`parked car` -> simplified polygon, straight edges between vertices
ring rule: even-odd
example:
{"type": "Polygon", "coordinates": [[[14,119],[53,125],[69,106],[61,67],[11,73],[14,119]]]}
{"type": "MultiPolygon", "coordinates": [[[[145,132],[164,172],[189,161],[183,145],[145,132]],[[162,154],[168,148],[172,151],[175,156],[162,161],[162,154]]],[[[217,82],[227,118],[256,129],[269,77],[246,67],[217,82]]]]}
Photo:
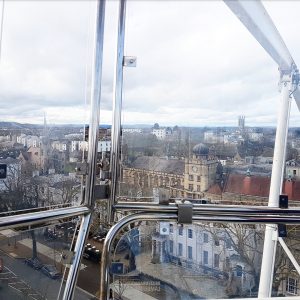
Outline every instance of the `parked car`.
{"type": "Polygon", "coordinates": [[[34,269],[38,270],[42,268],[43,266],[43,265],[39,260],[38,258],[27,258],[29,259],[25,259],[24,263],[33,268],[34,269]]]}
{"type": "Polygon", "coordinates": [[[83,255],[84,258],[98,263],[101,259],[101,254],[100,250],[96,249],[96,247],[95,246],[91,246],[91,244],[87,244],[85,247],[83,255]]]}
{"type": "Polygon", "coordinates": [[[45,265],[41,268],[41,272],[45,274],[47,276],[53,279],[57,279],[61,277],[61,275],[58,271],[55,266],[51,265],[45,265]]]}

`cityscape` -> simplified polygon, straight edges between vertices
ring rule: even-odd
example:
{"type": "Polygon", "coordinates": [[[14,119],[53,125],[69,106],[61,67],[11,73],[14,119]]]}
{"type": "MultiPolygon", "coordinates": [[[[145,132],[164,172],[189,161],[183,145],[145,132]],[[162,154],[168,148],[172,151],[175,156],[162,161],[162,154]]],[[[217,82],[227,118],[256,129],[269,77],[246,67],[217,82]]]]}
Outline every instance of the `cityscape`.
{"type": "MultiPolygon", "coordinates": [[[[198,204],[267,206],[273,158],[275,129],[268,127],[248,127],[246,116],[238,116],[236,127],[174,127],[160,126],[157,122],[152,126],[127,125],[122,128],[121,162],[117,198],[121,201],[158,203],[163,193],[173,204],[183,199],[198,204]]],[[[113,292],[123,299],[132,295],[162,298],[168,294],[173,300],[182,297],[194,297],[205,298],[252,297],[257,295],[264,233],[264,225],[218,224],[198,222],[190,225],[162,222],[143,223],[126,233],[116,246],[114,264],[121,264],[121,270],[114,275],[113,292]],[[203,280],[206,285],[205,289],[198,287],[203,280]],[[174,277],[178,273],[181,277],[174,277]]],[[[2,124],[0,140],[0,166],[6,166],[7,174],[0,182],[1,213],[42,207],[73,206],[82,203],[82,176],[76,168],[87,159],[88,145],[88,128],[74,125],[49,126],[45,116],[43,125],[11,123],[2,124]]],[[[21,277],[24,271],[15,261],[19,256],[23,258],[33,273],[28,282],[23,282],[17,293],[24,290],[38,299],[52,294],[43,294],[53,283],[42,283],[38,288],[35,282],[41,273],[39,265],[48,264],[55,267],[57,273],[54,282],[61,278],[65,264],[61,260],[61,253],[70,248],[77,231],[77,219],[22,233],[14,230],[3,230],[0,249],[4,254],[4,267],[9,260],[10,268],[0,278],[0,284],[7,279],[8,274],[15,279],[21,277]]],[[[99,290],[99,265],[104,238],[109,228],[106,212],[106,193],[96,200],[96,212],[94,216],[78,282],[82,299],[89,299],[90,295],[97,297],[99,290]]],[[[300,199],[300,165],[299,161],[300,141],[300,129],[293,128],[289,129],[283,192],[288,195],[290,207],[298,207],[300,199]]],[[[293,267],[286,256],[278,250],[281,255],[277,257],[273,295],[298,295],[298,275],[294,274],[293,267]]],[[[111,126],[101,126],[99,130],[97,169],[97,185],[105,186],[109,177],[111,142],[111,126]]],[[[288,226],[286,239],[289,245],[296,245],[300,237],[296,226],[288,226]]],[[[14,286],[14,279],[10,279],[8,287],[14,286]]],[[[11,289],[12,296],[16,289],[11,289]]]]}
{"type": "Polygon", "coordinates": [[[187,1],[10,1],[0,0],[0,237],[0,300],[74,300],[174,300],[247,298],[256,299],[290,299],[300,297],[300,231],[300,74],[298,65],[300,50],[296,30],[300,24],[300,1],[187,1]]]}

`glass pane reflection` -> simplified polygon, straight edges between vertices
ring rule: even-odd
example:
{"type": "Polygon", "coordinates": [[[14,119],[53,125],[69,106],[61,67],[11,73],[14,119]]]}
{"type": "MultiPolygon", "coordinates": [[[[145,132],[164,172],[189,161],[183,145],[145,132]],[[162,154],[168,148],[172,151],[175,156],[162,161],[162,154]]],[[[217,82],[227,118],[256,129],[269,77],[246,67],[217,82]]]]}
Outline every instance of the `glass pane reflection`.
{"type": "MultiPolygon", "coordinates": [[[[30,230],[15,229],[15,230],[8,229],[0,231],[0,299],[57,299],[60,292],[60,299],[64,290],[66,275],[67,277],[69,263],[68,258],[62,261],[62,254],[69,255],[72,243],[77,231],[77,219],[50,225],[46,227],[35,228],[30,230]]],[[[88,295],[82,291],[78,291],[78,299],[89,299],[88,295]]]]}
{"type": "Polygon", "coordinates": [[[125,233],[115,244],[110,270],[112,282],[110,288],[115,297],[123,297],[131,299],[166,299],[189,299],[247,297],[257,297],[264,232],[264,226],[256,225],[197,223],[190,225],[180,225],[168,222],[148,223],[142,222],[141,224],[125,233]]]}

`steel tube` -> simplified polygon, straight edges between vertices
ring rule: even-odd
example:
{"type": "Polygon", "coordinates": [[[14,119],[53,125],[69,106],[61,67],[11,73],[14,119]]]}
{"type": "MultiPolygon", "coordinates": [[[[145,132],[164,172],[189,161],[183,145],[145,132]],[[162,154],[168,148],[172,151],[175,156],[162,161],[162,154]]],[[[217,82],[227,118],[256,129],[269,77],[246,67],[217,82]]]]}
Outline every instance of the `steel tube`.
{"type": "MultiPolygon", "coordinates": [[[[140,212],[125,217],[121,219],[118,223],[111,227],[105,239],[103,246],[101,265],[100,288],[100,300],[106,300],[109,293],[109,272],[108,267],[110,262],[109,257],[114,239],[120,230],[126,226],[132,223],[140,221],[172,221],[176,222],[178,216],[172,212],[167,213],[163,212],[159,213],[159,212],[154,213],[152,212],[144,213],[146,212],[140,212]]],[[[289,216],[283,216],[282,218],[265,216],[260,217],[250,216],[246,217],[232,216],[193,216],[193,221],[197,222],[208,222],[225,223],[223,222],[231,223],[254,224],[284,223],[285,224],[300,224],[300,220],[299,217],[289,216]]]]}
{"type": "Polygon", "coordinates": [[[136,213],[123,218],[117,223],[113,226],[111,228],[107,234],[104,242],[101,260],[101,264],[100,287],[100,300],[106,300],[109,293],[109,272],[108,268],[109,262],[109,256],[111,251],[111,247],[114,239],[118,232],[125,226],[137,221],[146,220],[150,221],[151,220],[155,221],[156,220],[160,220],[177,221],[177,214],[170,214],[136,213]]]}
{"type": "Polygon", "coordinates": [[[278,65],[281,71],[289,73],[292,71],[292,68],[296,68],[295,64],[291,55],[282,38],[272,20],[268,14],[264,7],[260,1],[249,1],[237,0],[233,1],[229,0],[224,0],[225,3],[240,20],[253,36],[273,59],[278,65]]]}
{"type": "MultiPolygon", "coordinates": [[[[290,95],[289,97],[291,86],[291,80],[290,75],[284,75],[282,79],[281,101],[280,103],[276,134],[274,150],[274,156],[273,160],[272,173],[269,196],[269,200],[268,207],[278,207],[279,203],[279,195],[281,194],[283,181],[283,177],[285,166],[285,157],[290,110],[291,100],[290,95]]],[[[271,295],[273,276],[274,264],[276,251],[277,239],[273,238],[275,228],[274,225],[267,225],[266,227],[263,253],[258,298],[266,297],[270,297],[271,295]]]]}
{"type": "MultiPolygon", "coordinates": [[[[99,129],[100,106],[101,94],[102,67],[103,57],[104,30],[105,8],[106,0],[97,0],[96,16],[96,20],[95,43],[94,47],[92,79],[91,94],[90,124],[89,129],[89,147],[87,163],[88,163],[88,171],[86,179],[86,187],[84,203],[93,210],[94,208],[94,197],[96,174],[97,153],[99,129]]],[[[85,242],[88,236],[89,228],[92,214],[90,213],[82,218],[81,224],[77,240],[75,246],[75,256],[67,278],[66,286],[63,298],[65,300],[71,300],[74,296],[74,291],[79,271],[79,269],[85,242]]]]}
{"type": "Polygon", "coordinates": [[[90,120],[89,130],[88,147],[88,159],[87,157],[88,168],[86,180],[85,201],[83,202],[87,205],[92,207],[94,198],[94,190],[96,175],[97,151],[98,146],[99,126],[100,109],[101,91],[102,70],[103,54],[104,30],[105,10],[105,6],[106,0],[98,0],[97,3],[96,16],[96,20],[95,43],[93,57],[92,83],[91,90],[91,97],[90,120]]]}
{"type": "Polygon", "coordinates": [[[294,256],[291,252],[288,247],[284,241],[281,237],[278,237],[278,240],[280,244],[286,253],[288,257],[294,266],[299,275],[300,275],[300,267],[297,261],[294,256]]]}
{"type": "Polygon", "coordinates": [[[7,228],[12,229],[10,228],[15,228],[21,226],[25,226],[38,224],[62,219],[67,218],[79,216],[86,214],[90,212],[89,208],[82,206],[78,207],[72,207],[56,209],[36,212],[22,214],[0,217],[0,229],[2,230],[7,228]]]}
{"type": "MultiPolygon", "coordinates": [[[[194,204],[193,207],[193,212],[195,215],[210,214],[229,215],[227,214],[240,215],[276,215],[280,216],[289,214],[290,215],[300,215],[300,208],[295,208],[283,209],[270,207],[248,206],[221,205],[210,205],[194,204]]],[[[113,207],[120,212],[122,211],[127,212],[136,212],[140,211],[147,212],[177,212],[179,207],[175,204],[163,205],[148,203],[136,203],[138,202],[127,203],[129,202],[121,203],[120,202],[113,207]]]]}
{"type": "Polygon", "coordinates": [[[108,222],[111,223],[114,221],[114,213],[112,207],[116,200],[117,189],[118,179],[120,171],[120,156],[121,134],[121,121],[122,101],[123,79],[123,65],[124,53],[125,31],[126,5],[126,0],[120,0],[119,9],[118,36],[117,44],[116,63],[116,68],[114,78],[114,88],[113,111],[112,129],[111,136],[111,155],[110,162],[111,184],[111,194],[110,199],[108,205],[108,222]]]}
{"type": "Polygon", "coordinates": [[[84,250],[84,246],[86,238],[87,234],[88,236],[89,227],[92,215],[90,212],[89,214],[82,217],[81,223],[76,243],[75,247],[74,252],[75,253],[73,261],[70,267],[69,273],[67,279],[63,297],[64,300],[69,300],[73,299],[74,295],[74,292],[78,275],[80,267],[81,259],[84,250]]]}

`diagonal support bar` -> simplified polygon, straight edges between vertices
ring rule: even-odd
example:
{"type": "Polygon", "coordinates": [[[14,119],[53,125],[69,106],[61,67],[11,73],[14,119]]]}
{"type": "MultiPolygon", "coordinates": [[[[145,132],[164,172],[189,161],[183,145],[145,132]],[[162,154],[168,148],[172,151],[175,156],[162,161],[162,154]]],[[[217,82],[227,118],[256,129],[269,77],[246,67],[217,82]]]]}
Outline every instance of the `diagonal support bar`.
{"type": "Polygon", "coordinates": [[[291,252],[288,247],[284,241],[281,237],[278,237],[278,240],[282,247],[286,253],[288,257],[291,261],[298,273],[300,276],[300,267],[298,263],[291,252]]]}
{"type": "Polygon", "coordinates": [[[280,70],[285,73],[290,73],[295,66],[294,61],[289,51],[277,29],[264,7],[260,1],[224,0],[225,3],[240,20],[253,36],[273,59],[278,65],[280,70]]]}

